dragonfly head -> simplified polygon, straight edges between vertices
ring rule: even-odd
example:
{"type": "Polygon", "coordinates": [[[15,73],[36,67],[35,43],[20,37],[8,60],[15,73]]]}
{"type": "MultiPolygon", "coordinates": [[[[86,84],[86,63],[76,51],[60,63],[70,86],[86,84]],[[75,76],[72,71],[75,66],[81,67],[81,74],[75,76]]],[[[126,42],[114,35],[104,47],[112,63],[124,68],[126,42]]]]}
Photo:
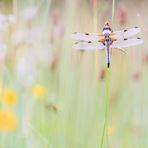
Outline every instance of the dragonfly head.
{"type": "Polygon", "coordinates": [[[105,27],[110,27],[110,26],[109,22],[105,22],[104,28],[105,27]]]}
{"type": "Polygon", "coordinates": [[[112,31],[111,27],[110,26],[109,22],[106,22],[103,29],[104,34],[107,33],[111,33],[112,31]]]}

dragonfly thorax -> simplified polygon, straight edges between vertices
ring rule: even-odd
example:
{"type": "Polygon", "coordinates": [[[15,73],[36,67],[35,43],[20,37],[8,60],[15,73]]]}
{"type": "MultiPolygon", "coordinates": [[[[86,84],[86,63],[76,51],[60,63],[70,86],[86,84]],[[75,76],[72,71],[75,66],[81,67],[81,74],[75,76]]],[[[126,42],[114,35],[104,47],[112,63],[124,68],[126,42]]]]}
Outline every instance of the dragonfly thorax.
{"type": "Polygon", "coordinates": [[[104,41],[108,43],[111,41],[110,37],[111,31],[110,27],[104,27],[103,31],[104,37],[104,41]]]}
{"type": "Polygon", "coordinates": [[[105,42],[110,42],[111,41],[110,34],[111,33],[106,33],[105,32],[104,37],[105,42]]]}
{"type": "Polygon", "coordinates": [[[104,28],[103,31],[104,36],[106,34],[110,34],[111,32],[110,28],[104,28]]]}

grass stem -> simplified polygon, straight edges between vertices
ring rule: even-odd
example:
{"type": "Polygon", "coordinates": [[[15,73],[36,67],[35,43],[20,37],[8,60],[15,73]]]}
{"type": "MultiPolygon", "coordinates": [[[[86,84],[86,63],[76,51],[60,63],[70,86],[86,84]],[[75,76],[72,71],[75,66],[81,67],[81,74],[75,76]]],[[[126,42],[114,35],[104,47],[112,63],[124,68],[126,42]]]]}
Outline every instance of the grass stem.
{"type": "Polygon", "coordinates": [[[115,8],[115,0],[112,0],[112,25],[114,28],[114,20],[115,8]]]}
{"type": "MultiPolygon", "coordinates": [[[[102,135],[100,148],[104,147],[103,146],[105,133],[106,133],[107,146],[108,148],[108,115],[109,101],[109,85],[110,79],[109,81],[110,75],[110,70],[111,69],[107,68],[106,83],[106,91],[105,106],[105,121],[104,122],[103,131],[102,135]]],[[[112,25],[114,28],[114,20],[115,6],[115,0],[112,0],[112,25]]]]}
{"type": "MultiPolygon", "coordinates": [[[[97,10],[98,4],[97,0],[93,0],[93,24],[94,32],[97,32],[97,24],[98,20],[97,22],[98,18],[98,14],[97,16],[98,10],[97,12],[98,8],[97,10]]],[[[95,66],[96,74],[96,78],[98,78],[98,66],[99,68],[98,61],[98,50],[96,50],[95,53],[95,66]]]]}
{"type": "Polygon", "coordinates": [[[110,76],[110,70],[111,69],[107,68],[106,83],[106,90],[105,105],[105,119],[103,127],[103,131],[102,135],[100,148],[104,147],[103,146],[105,133],[106,133],[107,144],[108,142],[108,113],[109,99],[109,86],[110,78],[109,80],[110,76]]]}

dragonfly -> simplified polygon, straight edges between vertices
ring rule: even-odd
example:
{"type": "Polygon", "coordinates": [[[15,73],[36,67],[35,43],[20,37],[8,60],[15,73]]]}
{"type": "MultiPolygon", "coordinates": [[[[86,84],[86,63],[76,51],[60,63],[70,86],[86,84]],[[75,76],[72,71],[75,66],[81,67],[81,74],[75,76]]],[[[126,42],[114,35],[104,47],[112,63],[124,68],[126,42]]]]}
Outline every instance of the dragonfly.
{"type": "Polygon", "coordinates": [[[101,34],[97,33],[83,33],[75,32],[72,34],[72,38],[76,40],[77,40],[72,47],[75,49],[86,50],[99,50],[106,49],[106,56],[107,66],[109,69],[110,65],[110,57],[112,50],[112,49],[116,49],[122,52],[127,54],[126,50],[123,48],[125,48],[142,44],[144,42],[143,39],[139,38],[140,37],[130,38],[135,35],[141,31],[141,28],[137,27],[135,27],[127,29],[117,31],[113,31],[109,23],[107,21],[104,26],[103,31],[101,34]]]}

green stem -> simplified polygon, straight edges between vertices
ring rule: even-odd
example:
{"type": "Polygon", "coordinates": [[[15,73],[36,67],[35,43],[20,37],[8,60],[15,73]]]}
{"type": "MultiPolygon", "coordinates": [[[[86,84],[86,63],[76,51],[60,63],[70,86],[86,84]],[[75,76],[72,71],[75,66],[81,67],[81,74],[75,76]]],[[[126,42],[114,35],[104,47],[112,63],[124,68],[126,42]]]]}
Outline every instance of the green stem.
{"type": "Polygon", "coordinates": [[[114,28],[114,20],[115,8],[115,0],[112,0],[112,25],[114,28]]]}
{"type": "Polygon", "coordinates": [[[108,142],[108,131],[107,133],[108,127],[108,111],[109,97],[109,86],[110,78],[109,80],[110,74],[110,70],[111,69],[107,68],[106,83],[106,90],[105,105],[105,121],[104,122],[103,131],[102,135],[100,148],[104,147],[103,146],[105,133],[106,131],[107,144],[108,142]]]}
{"type": "MultiPolygon", "coordinates": [[[[109,80],[110,76],[110,70],[111,69],[107,68],[106,83],[106,91],[105,106],[105,119],[103,127],[103,131],[101,139],[101,143],[100,148],[104,147],[103,146],[105,133],[106,133],[107,146],[105,147],[108,147],[108,115],[109,101],[109,86],[110,78],[109,80]]],[[[114,21],[115,7],[115,0],[112,0],[112,25],[114,28],[114,21]]]]}
{"type": "MultiPolygon", "coordinates": [[[[107,147],[108,147],[108,111],[109,97],[109,85],[110,79],[109,81],[110,74],[110,70],[108,67],[107,69],[106,84],[106,96],[105,103],[106,101],[105,112],[105,120],[103,128],[103,131],[102,135],[100,148],[104,147],[103,146],[104,139],[105,133],[106,130],[107,147]]],[[[112,0],[112,26],[114,26],[114,20],[115,6],[115,0],[112,0]]]]}

